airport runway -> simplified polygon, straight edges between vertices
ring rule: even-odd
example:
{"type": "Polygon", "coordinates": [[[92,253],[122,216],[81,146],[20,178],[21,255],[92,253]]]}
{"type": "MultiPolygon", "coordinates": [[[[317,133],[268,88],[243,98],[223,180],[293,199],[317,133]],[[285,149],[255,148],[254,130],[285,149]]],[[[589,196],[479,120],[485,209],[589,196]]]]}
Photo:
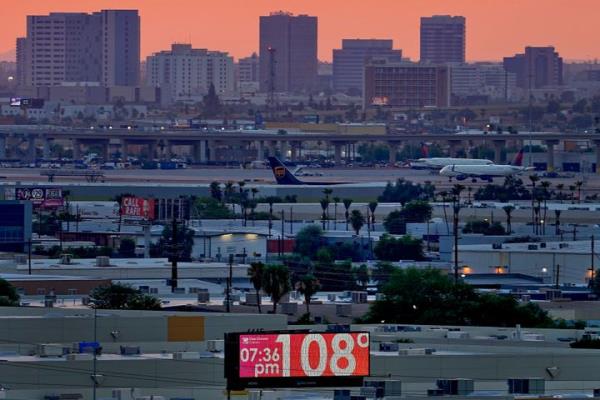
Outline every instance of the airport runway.
{"type": "MultiPolygon", "coordinates": [[[[103,170],[105,183],[130,183],[207,184],[214,181],[224,183],[230,181],[235,182],[244,181],[250,184],[275,184],[271,169],[255,169],[195,167],[186,169],[170,170],[155,170],[133,169],[103,170]]],[[[303,181],[324,182],[357,183],[367,183],[395,181],[399,178],[422,184],[429,180],[439,190],[447,190],[456,183],[474,188],[473,193],[479,186],[484,186],[488,183],[479,181],[473,184],[470,180],[448,182],[449,180],[440,176],[435,172],[402,168],[329,168],[325,169],[306,169],[306,171],[319,173],[323,176],[300,177],[303,181]]],[[[41,169],[35,168],[0,168],[0,182],[46,182],[48,178],[40,175],[41,169]]],[[[583,195],[600,192],[600,175],[592,174],[578,174],[571,178],[539,178],[551,182],[553,187],[562,182],[565,191],[578,180],[584,180],[583,195]]],[[[57,177],[54,182],[85,182],[84,177],[57,177]]],[[[525,184],[529,187],[528,173],[521,176],[525,184]]],[[[499,184],[503,183],[503,178],[495,178],[494,183],[499,184]]]]}

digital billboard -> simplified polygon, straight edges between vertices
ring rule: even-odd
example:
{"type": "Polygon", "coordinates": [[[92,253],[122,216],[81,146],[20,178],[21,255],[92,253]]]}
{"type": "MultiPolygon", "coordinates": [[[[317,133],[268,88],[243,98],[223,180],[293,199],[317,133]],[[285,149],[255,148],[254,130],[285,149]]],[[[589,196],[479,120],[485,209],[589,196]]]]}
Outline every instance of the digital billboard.
{"type": "Polygon", "coordinates": [[[136,219],[153,220],[155,216],[155,203],[153,199],[147,199],[136,197],[123,197],[121,201],[121,215],[125,217],[136,219]]]}
{"type": "Polygon", "coordinates": [[[31,201],[35,207],[50,208],[58,208],[63,206],[64,199],[63,198],[62,189],[60,188],[27,187],[22,187],[20,188],[15,188],[15,192],[14,199],[22,201],[31,201]]]}
{"type": "Polygon", "coordinates": [[[370,338],[367,332],[332,333],[326,332],[321,333],[311,332],[287,331],[268,333],[236,333],[226,334],[225,367],[228,389],[235,390],[248,388],[360,386],[364,377],[368,377],[370,370],[370,357],[369,352],[370,338]]]}

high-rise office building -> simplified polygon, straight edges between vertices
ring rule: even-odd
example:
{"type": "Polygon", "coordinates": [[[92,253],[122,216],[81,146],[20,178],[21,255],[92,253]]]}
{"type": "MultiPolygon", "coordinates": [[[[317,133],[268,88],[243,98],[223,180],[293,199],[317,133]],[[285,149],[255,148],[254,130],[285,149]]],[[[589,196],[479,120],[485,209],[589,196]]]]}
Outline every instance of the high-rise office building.
{"type": "Polygon", "coordinates": [[[405,62],[399,63],[392,63],[384,59],[373,59],[365,67],[363,106],[368,107],[373,105],[403,107],[448,107],[450,103],[450,87],[449,66],[405,62]]]}
{"type": "Polygon", "coordinates": [[[140,18],[137,10],[102,10],[100,14],[102,18],[102,84],[107,87],[114,86],[136,86],[139,84],[140,64],[140,18]]]}
{"type": "Polygon", "coordinates": [[[541,88],[547,86],[558,86],[563,84],[563,60],[551,45],[547,47],[526,47],[524,53],[517,54],[512,57],[505,57],[503,62],[505,70],[516,74],[516,80],[517,86],[523,89],[532,89],[541,88]]]}
{"type": "Polygon", "coordinates": [[[238,62],[239,76],[238,75],[239,82],[259,82],[259,59],[257,54],[253,53],[252,55],[244,58],[240,58],[238,62]]]}
{"type": "Polygon", "coordinates": [[[46,16],[27,16],[27,37],[17,39],[17,48],[18,78],[20,86],[57,86],[67,82],[94,82],[106,86],[136,86],[139,82],[140,28],[139,16],[136,10],[104,10],[93,14],[79,13],[51,13],[46,16]]]}
{"type": "Polygon", "coordinates": [[[367,62],[373,58],[387,58],[392,62],[402,62],[402,51],[393,49],[393,41],[390,39],[342,39],[342,49],[333,49],[333,85],[335,90],[340,91],[355,91],[362,94],[364,69],[367,62]]]}
{"type": "Polygon", "coordinates": [[[169,92],[173,100],[187,100],[207,94],[212,83],[217,94],[231,94],[234,90],[234,71],[233,58],[227,53],[202,49],[193,49],[190,44],[173,44],[170,51],[163,51],[147,57],[146,64],[146,82],[149,86],[160,87],[165,91],[169,92]]]}
{"type": "Polygon", "coordinates": [[[466,33],[465,18],[461,16],[437,15],[435,16],[421,18],[420,33],[420,61],[440,64],[452,62],[455,63],[465,63],[466,33]]]}
{"type": "Polygon", "coordinates": [[[302,15],[295,16],[288,13],[279,12],[260,17],[260,46],[259,53],[260,65],[259,69],[260,77],[260,87],[262,91],[270,91],[272,86],[275,92],[303,91],[312,90],[316,86],[318,60],[317,59],[317,17],[302,15]]]}

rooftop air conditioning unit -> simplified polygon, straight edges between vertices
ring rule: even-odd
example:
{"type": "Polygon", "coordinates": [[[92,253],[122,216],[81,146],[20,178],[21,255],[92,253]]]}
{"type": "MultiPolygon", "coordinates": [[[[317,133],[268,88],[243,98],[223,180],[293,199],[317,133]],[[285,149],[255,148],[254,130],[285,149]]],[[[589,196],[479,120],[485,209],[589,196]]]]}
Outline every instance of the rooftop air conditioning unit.
{"type": "Polygon", "coordinates": [[[545,390],[545,382],[543,378],[509,378],[507,381],[508,385],[508,389],[510,394],[544,394],[545,390]]]}
{"type": "Polygon", "coordinates": [[[38,344],[37,347],[37,354],[41,357],[57,357],[62,356],[65,352],[63,346],[60,344],[38,344]]]}
{"type": "Polygon", "coordinates": [[[110,265],[110,258],[107,256],[100,256],[96,257],[96,266],[99,267],[109,267],[110,265]]]}
{"type": "Polygon", "coordinates": [[[438,379],[436,384],[439,389],[443,390],[444,394],[449,395],[456,395],[465,396],[471,394],[474,390],[474,381],[471,379],[462,379],[459,378],[455,379],[438,379]]]}
{"type": "Polygon", "coordinates": [[[373,387],[377,389],[377,398],[385,397],[386,399],[390,397],[401,396],[402,392],[401,387],[401,380],[396,380],[388,379],[386,380],[366,380],[363,385],[366,387],[373,387]]]}
{"type": "Polygon", "coordinates": [[[142,355],[140,346],[120,346],[120,354],[123,355],[129,356],[134,355],[142,355]]]}
{"type": "Polygon", "coordinates": [[[297,313],[298,309],[298,303],[292,302],[288,302],[286,303],[282,303],[280,304],[281,312],[284,314],[289,315],[293,315],[297,313]]]}
{"type": "Polygon", "coordinates": [[[538,245],[534,244],[529,244],[527,248],[529,250],[538,250],[538,245]]]}
{"type": "Polygon", "coordinates": [[[540,248],[546,248],[547,246],[548,245],[544,242],[541,242],[540,244],[540,248]]]}
{"type": "Polygon", "coordinates": [[[492,245],[492,249],[502,249],[502,244],[500,243],[493,243],[492,245]]]}
{"type": "Polygon", "coordinates": [[[384,352],[398,352],[399,348],[399,344],[398,343],[388,342],[382,342],[380,343],[379,344],[379,351],[384,352]]]}
{"type": "Polygon", "coordinates": [[[336,304],[336,316],[345,317],[351,317],[352,315],[352,304],[336,304]]]}
{"type": "Polygon", "coordinates": [[[567,243],[559,243],[559,249],[568,248],[569,246],[569,244],[567,243]]]}
{"type": "Polygon", "coordinates": [[[198,352],[177,352],[173,353],[173,359],[176,360],[195,360],[200,358],[200,353],[198,352]]]}
{"type": "Polygon", "coordinates": [[[367,303],[367,292],[361,291],[355,291],[351,292],[352,303],[356,304],[360,304],[367,303]]]}
{"type": "Polygon", "coordinates": [[[207,351],[212,352],[222,352],[224,349],[224,340],[220,340],[216,339],[218,340],[208,340],[207,343],[207,351]]]}

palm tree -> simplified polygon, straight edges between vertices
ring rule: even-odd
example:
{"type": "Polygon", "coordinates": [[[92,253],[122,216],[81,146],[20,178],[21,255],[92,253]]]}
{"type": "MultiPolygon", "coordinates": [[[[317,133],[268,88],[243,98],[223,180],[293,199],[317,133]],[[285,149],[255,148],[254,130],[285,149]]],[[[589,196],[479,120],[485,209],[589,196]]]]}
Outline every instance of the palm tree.
{"type": "Polygon", "coordinates": [[[218,181],[212,181],[210,185],[210,193],[211,197],[220,202],[223,200],[220,184],[218,181]]]}
{"type": "Polygon", "coordinates": [[[337,208],[339,201],[340,203],[340,198],[338,197],[333,197],[334,205],[334,230],[337,230],[337,208]]]}
{"type": "Polygon", "coordinates": [[[255,187],[254,187],[250,190],[251,192],[252,200],[255,200],[256,195],[259,191],[260,190],[255,187]]]}
{"type": "Polygon", "coordinates": [[[578,203],[581,203],[582,195],[582,187],[584,183],[584,182],[579,180],[575,182],[575,186],[577,187],[578,195],[578,203]]]}
{"type": "Polygon", "coordinates": [[[329,200],[325,198],[320,200],[320,204],[322,209],[322,229],[324,230],[326,229],[325,226],[327,218],[327,214],[326,210],[328,209],[329,204],[329,200]]]}
{"type": "Polygon", "coordinates": [[[576,188],[576,186],[574,185],[569,185],[569,189],[571,192],[571,196],[570,194],[571,199],[571,203],[574,204],[575,200],[574,202],[574,195],[576,188]]]}
{"type": "Polygon", "coordinates": [[[362,227],[364,226],[365,222],[365,218],[363,214],[358,210],[353,210],[350,215],[349,219],[351,225],[357,236],[358,236],[362,227]]]}
{"type": "Polygon", "coordinates": [[[511,226],[511,214],[515,209],[516,208],[512,205],[507,205],[503,207],[503,209],[506,213],[506,217],[507,233],[510,235],[512,231],[511,226]]]}
{"type": "Polygon", "coordinates": [[[253,286],[256,291],[257,299],[257,304],[258,312],[262,314],[260,296],[260,291],[263,285],[265,265],[261,262],[254,262],[256,263],[251,263],[249,272],[250,280],[253,286]]]}
{"type": "Polygon", "coordinates": [[[267,265],[264,270],[263,275],[263,290],[270,296],[273,303],[273,314],[275,314],[277,310],[277,304],[280,302],[281,298],[291,290],[290,279],[290,275],[288,267],[283,265],[267,265]]]}
{"type": "Polygon", "coordinates": [[[560,235],[560,220],[561,210],[554,210],[555,214],[555,235],[560,235]]]}
{"type": "Polygon", "coordinates": [[[306,312],[310,317],[310,304],[312,296],[318,292],[321,288],[320,282],[315,276],[311,274],[307,274],[302,277],[296,284],[296,289],[300,294],[304,296],[304,299],[306,307],[306,312]]]}
{"type": "Polygon", "coordinates": [[[446,226],[447,230],[447,234],[449,234],[449,225],[446,207],[446,203],[448,194],[446,191],[441,191],[437,193],[439,194],[438,195],[443,204],[444,221],[445,221],[446,226]]]}
{"type": "Polygon", "coordinates": [[[234,183],[231,181],[227,181],[229,182],[226,182],[224,190],[224,198],[225,202],[229,203],[231,199],[231,197],[234,191],[234,183]]]}
{"type": "Polygon", "coordinates": [[[564,184],[560,183],[561,184],[557,184],[556,187],[559,192],[558,195],[558,199],[559,197],[561,204],[563,201],[563,195],[562,191],[564,188],[564,184]]]}
{"type": "Polygon", "coordinates": [[[346,230],[346,232],[349,228],[349,209],[353,201],[352,199],[346,198],[342,200],[345,210],[346,230]]]}
{"type": "Polygon", "coordinates": [[[371,213],[370,221],[367,222],[370,224],[372,230],[375,228],[373,228],[375,221],[375,211],[378,205],[378,203],[377,201],[373,201],[368,203],[368,207],[371,213]]]}

